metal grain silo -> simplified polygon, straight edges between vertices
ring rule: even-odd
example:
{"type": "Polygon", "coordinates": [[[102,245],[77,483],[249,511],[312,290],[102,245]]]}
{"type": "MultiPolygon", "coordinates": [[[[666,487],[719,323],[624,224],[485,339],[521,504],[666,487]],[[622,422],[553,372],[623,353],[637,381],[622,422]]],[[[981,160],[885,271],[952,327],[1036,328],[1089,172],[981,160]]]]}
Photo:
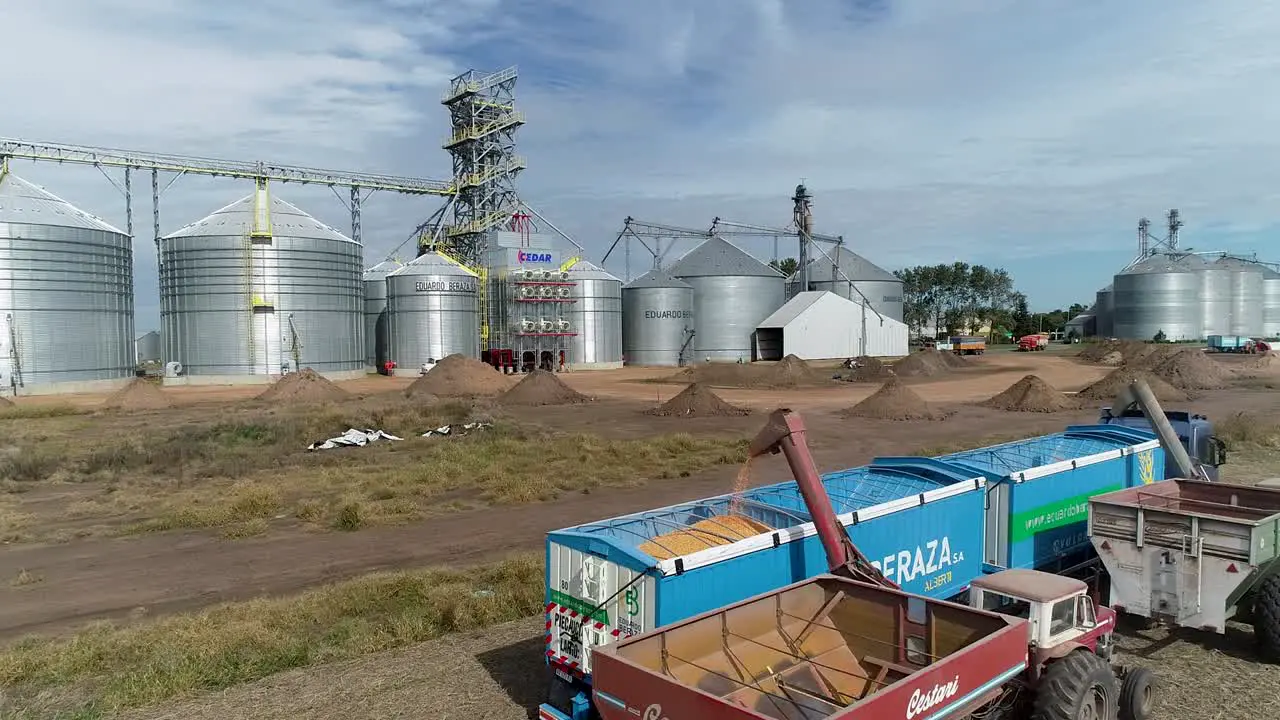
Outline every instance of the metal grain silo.
{"type": "Polygon", "coordinates": [[[1115,308],[1114,285],[1109,285],[1096,292],[1093,311],[1094,317],[1094,328],[1097,336],[1105,338],[1114,336],[1115,332],[1114,328],[1115,308]]]}
{"type": "Polygon", "coordinates": [[[271,196],[264,185],[252,194],[161,239],[160,282],[162,332],[166,362],[180,362],[184,378],[165,381],[196,383],[235,382],[262,382],[283,372],[308,368],[334,379],[363,377],[365,356],[361,274],[362,248],[358,243],[285,201],[271,196]]]}
{"type": "Polygon", "coordinates": [[[688,364],[692,358],[692,343],[694,328],[694,290],[692,286],[660,270],[653,270],[622,287],[622,341],[624,357],[628,365],[651,366],[676,366],[688,364]]]}
{"type": "Polygon", "coordinates": [[[622,280],[586,260],[579,260],[569,268],[569,281],[577,284],[571,289],[571,297],[576,301],[570,305],[566,314],[570,324],[570,331],[576,333],[569,345],[569,364],[577,369],[588,368],[604,369],[621,367],[623,363],[622,318],[622,280]]]}
{"type": "Polygon", "coordinates": [[[778,272],[722,238],[713,236],[677,261],[670,269],[671,275],[684,281],[694,288],[694,320],[695,324],[694,361],[750,361],[753,357],[755,327],[785,302],[785,278],[778,272]]]}
{"type": "Polygon", "coordinates": [[[0,322],[0,391],[24,394],[105,390],[126,381],[134,375],[134,306],[131,238],[104,221],[15,176],[0,161],[0,322]]]}
{"type": "Polygon", "coordinates": [[[1193,256],[1197,264],[1196,268],[1201,280],[1198,298],[1202,314],[1201,330],[1202,336],[1230,334],[1232,303],[1232,273],[1229,267],[1207,261],[1198,256],[1193,256]]]}
{"type": "Polygon", "coordinates": [[[1263,273],[1263,268],[1256,263],[1232,257],[1223,257],[1213,263],[1215,268],[1224,269],[1229,275],[1229,309],[1227,334],[1250,337],[1260,336],[1263,331],[1265,296],[1263,273]]]}
{"type": "Polygon", "coordinates": [[[387,359],[388,337],[387,293],[386,278],[390,273],[402,267],[401,263],[391,260],[385,260],[363,271],[365,361],[367,366],[373,368],[381,368],[387,359]]]}
{"type": "Polygon", "coordinates": [[[1202,311],[1198,298],[1201,282],[1200,264],[1183,257],[1156,255],[1139,262],[1114,277],[1114,337],[1148,341],[1162,331],[1169,341],[1202,339],[1202,311]]]}
{"type": "MultiPolygon", "coordinates": [[[[881,268],[862,256],[846,248],[839,246],[828,252],[829,258],[819,255],[809,263],[809,291],[828,291],[862,304],[864,296],[871,307],[882,315],[901,322],[903,317],[903,282],[890,272],[881,268]]],[[[793,297],[801,291],[796,273],[787,278],[787,298],[793,297]]]]}
{"type": "Polygon", "coordinates": [[[386,295],[388,326],[388,355],[397,367],[407,371],[415,370],[430,360],[436,361],[453,354],[462,354],[476,359],[480,354],[479,280],[478,275],[450,257],[429,251],[386,276],[386,295]]]}
{"type": "Polygon", "coordinates": [[[1264,306],[1263,333],[1266,338],[1280,338],[1280,272],[1265,267],[1263,274],[1264,306]]]}

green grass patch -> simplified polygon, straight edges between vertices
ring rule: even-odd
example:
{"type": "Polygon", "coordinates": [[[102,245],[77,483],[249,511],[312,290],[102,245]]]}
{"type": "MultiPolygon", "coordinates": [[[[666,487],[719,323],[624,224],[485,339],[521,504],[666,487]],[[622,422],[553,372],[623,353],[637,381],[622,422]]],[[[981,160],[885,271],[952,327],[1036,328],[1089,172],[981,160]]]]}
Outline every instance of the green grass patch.
{"type": "Polygon", "coordinates": [[[285,671],[364,655],[456,632],[477,629],[536,614],[543,608],[543,571],[541,556],[517,556],[503,563],[471,569],[444,569],[376,574],[287,597],[228,604],[202,611],[130,626],[99,624],[68,638],[23,640],[0,651],[0,717],[22,720],[41,718],[99,718],[120,710],[153,704],[178,696],[218,690],[285,671]]]}

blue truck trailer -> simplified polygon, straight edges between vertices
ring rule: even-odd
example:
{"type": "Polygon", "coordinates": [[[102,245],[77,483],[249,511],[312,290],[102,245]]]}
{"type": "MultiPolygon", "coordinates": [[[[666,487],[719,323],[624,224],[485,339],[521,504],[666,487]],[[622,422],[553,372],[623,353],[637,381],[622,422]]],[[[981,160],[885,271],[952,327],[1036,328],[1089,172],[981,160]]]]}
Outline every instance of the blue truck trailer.
{"type": "MultiPolygon", "coordinates": [[[[1010,567],[1059,568],[1092,552],[1085,528],[1089,495],[1151,482],[1164,475],[1164,454],[1152,432],[1121,426],[1071,426],[1061,433],[933,458],[878,458],[869,465],[823,476],[823,482],[851,539],[880,571],[907,591],[944,599],[963,595],[973,578],[1010,567]]],[[[539,709],[546,720],[584,720],[590,713],[591,648],[659,627],[827,571],[826,557],[796,483],[792,481],[555,531],[547,538],[546,660],[553,673],[548,702],[539,709]],[[662,536],[728,514],[745,516],[765,530],[741,540],[727,534],[677,556],[663,551],[661,560],[640,548],[662,536]]]]}

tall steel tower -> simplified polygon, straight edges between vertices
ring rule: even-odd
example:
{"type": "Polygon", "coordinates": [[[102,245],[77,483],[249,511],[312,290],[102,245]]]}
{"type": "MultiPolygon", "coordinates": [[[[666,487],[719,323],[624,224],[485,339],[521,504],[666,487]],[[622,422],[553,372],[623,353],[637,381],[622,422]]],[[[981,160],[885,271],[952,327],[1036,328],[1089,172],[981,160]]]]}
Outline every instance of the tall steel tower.
{"type": "Polygon", "coordinates": [[[499,229],[512,229],[513,217],[519,215],[521,204],[515,186],[516,175],[527,166],[525,160],[515,154],[515,132],[525,121],[523,113],[516,110],[514,92],[517,76],[516,66],[484,75],[472,69],[452,79],[442,102],[450,111],[452,134],[442,145],[451,154],[455,194],[436,222],[420,239],[420,252],[432,241],[462,262],[474,268],[485,266],[486,233],[499,229]]]}

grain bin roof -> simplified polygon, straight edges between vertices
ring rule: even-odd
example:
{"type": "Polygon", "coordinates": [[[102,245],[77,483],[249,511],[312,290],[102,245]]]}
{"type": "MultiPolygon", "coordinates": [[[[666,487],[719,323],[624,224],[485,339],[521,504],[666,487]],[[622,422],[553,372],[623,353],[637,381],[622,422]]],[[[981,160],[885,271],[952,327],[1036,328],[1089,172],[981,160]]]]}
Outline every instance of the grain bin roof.
{"type": "MultiPolygon", "coordinates": [[[[818,255],[809,262],[809,282],[828,282],[846,279],[833,273],[833,261],[849,280],[856,282],[868,281],[885,282],[901,282],[901,280],[890,272],[876,265],[864,257],[846,248],[837,247],[828,253],[832,259],[818,255]]],[[[793,282],[796,277],[794,273],[788,280],[793,282]]]]}
{"type": "Polygon", "coordinates": [[[597,280],[604,281],[621,282],[620,279],[598,266],[584,259],[579,259],[567,270],[581,280],[597,280]]]}
{"type": "Polygon", "coordinates": [[[397,277],[415,275],[467,275],[473,277],[479,277],[476,273],[455,260],[434,252],[429,252],[419,256],[398,269],[388,273],[388,277],[397,277]]]}
{"type": "Polygon", "coordinates": [[[760,261],[723,238],[713,236],[679,259],[670,269],[670,274],[678,278],[720,276],[757,277],[782,277],[781,273],[760,261]]]}
{"type": "Polygon", "coordinates": [[[8,172],[0,172],[0,224],[33,225],[96,230],[121,235],[125,233],[99,218],[76,207],[47,191],[8,172]]]}
{"type": "MultiPolygon", "coordinates": [[[[218,210],[202,219],[187,225],[168,235],[164,239],[200,237],[242,236],[254,229],[254,203],[255,195],[251,194],[218,210]]],[[[329,240],[352,243],[356,242],[334,228],[323,223],[294,205],[271,195],[269,210],[270,227],[273,235],[283,237],[329,240]]]]}
{"type": "Polygon", "coordinates": [[[384,278],[389,274],[402,267],[402,264],[393,260],[385,260],[368,268],[363,271],[363,279],[368,280],[376,280],[380,278],[384,278]]]}
{"type": "Polygon", "coordinates": [[[1174,255],[1158,254],[1147,258],[1122,271],[1121,275],[1190,272],[1201,269],[1206,265],[1205,261],[1197,256],[1189,255],[1174,255]]]}
{"type": "Polygon", "coordinates": [[[624,289],[663,288],[693,289],[690,285],[671,275],[666,270],[654,269],[642,275],[624,286],[624,289]]]}

